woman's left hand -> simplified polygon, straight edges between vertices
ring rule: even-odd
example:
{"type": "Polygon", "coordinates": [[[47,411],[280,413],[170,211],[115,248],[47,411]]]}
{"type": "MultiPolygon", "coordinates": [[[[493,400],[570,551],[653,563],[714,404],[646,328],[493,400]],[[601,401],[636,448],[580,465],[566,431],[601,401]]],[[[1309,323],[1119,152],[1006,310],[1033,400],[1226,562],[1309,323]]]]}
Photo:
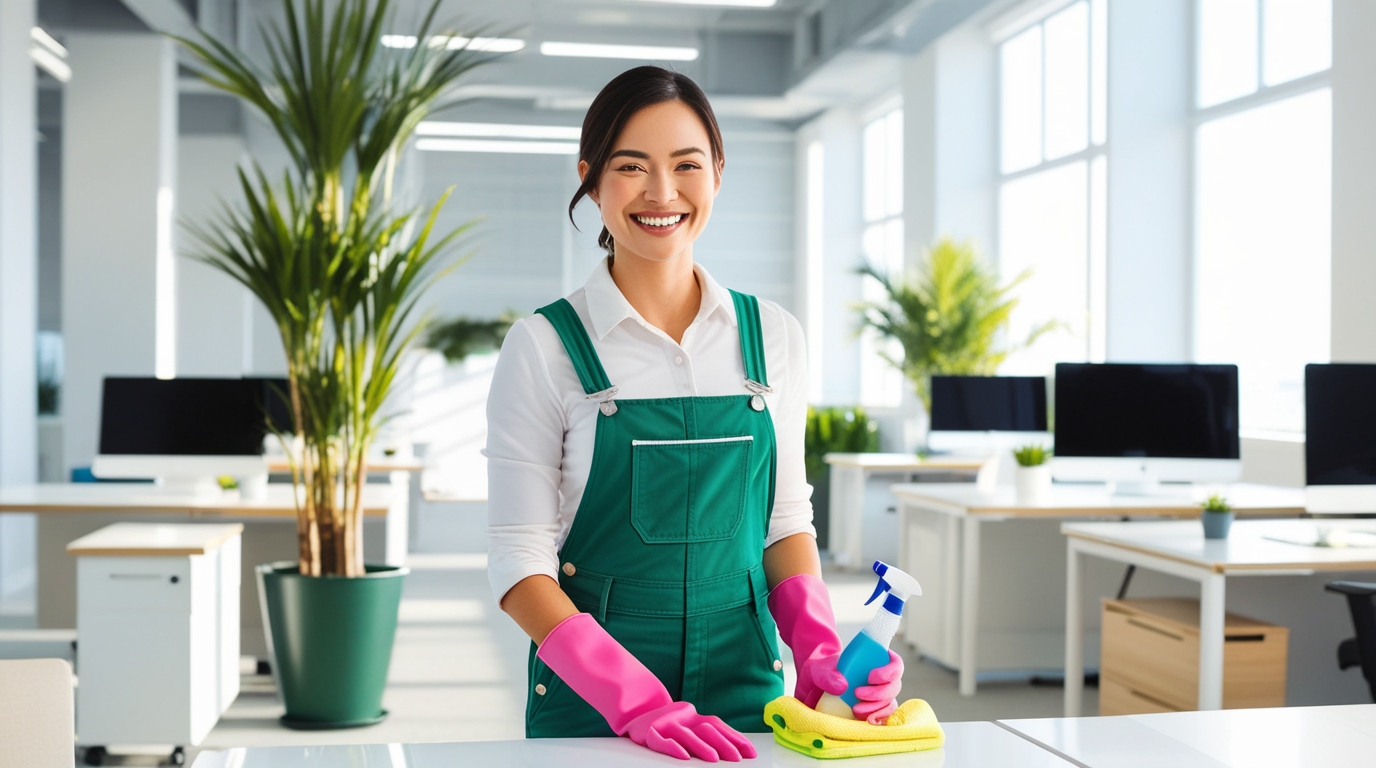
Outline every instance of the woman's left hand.
{"type": "Polygon", "coordinates": [[[901,680],[904,668],[901,658],[889,649],[890,662],[884,666],[873,669],[868,678],[869,685],[857,688],[855,692],[857,702],[851,709],[857,720],[863,720],[875,725],[883,724],[897,708],[896,698],[901,688],[901,680]]]}

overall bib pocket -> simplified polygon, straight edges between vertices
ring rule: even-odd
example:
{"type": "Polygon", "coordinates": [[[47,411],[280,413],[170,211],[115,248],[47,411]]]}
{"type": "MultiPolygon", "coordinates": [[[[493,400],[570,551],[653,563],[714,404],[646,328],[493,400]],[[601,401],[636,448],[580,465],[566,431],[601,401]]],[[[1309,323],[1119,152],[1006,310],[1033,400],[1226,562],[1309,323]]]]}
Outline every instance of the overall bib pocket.
{"type": "Polygon", "coordinates": [[[744,515],[753,435],[685,440],[632,440],[631,523],[645,544],[682,544],[731,539],[736,534],[744,515]]]}

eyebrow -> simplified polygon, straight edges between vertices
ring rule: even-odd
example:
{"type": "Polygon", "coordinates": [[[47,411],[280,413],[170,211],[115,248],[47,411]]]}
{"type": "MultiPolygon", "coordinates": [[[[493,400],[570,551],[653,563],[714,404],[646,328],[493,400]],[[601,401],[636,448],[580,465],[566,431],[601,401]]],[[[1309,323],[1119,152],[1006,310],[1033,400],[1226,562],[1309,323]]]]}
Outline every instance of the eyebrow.
{"type": "MultiPolygon", "coordinates": [[[[609,160],[619,157],[628,157],[646,160],[650,159],[650,155],[643,151],[628,149],[622,149],[614,152],[610,155],[609,160]]],[[[705,156],[707,154],[702,149],[695,147],[689,147],[674,151],[670,155],[671,159],[691,154],[701,154],[705,156]]]]}

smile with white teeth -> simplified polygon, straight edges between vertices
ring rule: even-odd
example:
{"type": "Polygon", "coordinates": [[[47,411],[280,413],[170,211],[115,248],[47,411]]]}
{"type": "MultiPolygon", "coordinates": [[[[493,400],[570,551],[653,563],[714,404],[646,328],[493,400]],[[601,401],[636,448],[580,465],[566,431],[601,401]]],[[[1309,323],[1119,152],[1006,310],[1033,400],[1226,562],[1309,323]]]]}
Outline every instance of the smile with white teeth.
{"type": "Polygon", "coordinates": [[[660,217],[653,217],[633,215],[633,218],[640,223],[647,226],[666,227],[677,224],[684,216],[684,214],[675,214],[670,216],[660,217]]]}

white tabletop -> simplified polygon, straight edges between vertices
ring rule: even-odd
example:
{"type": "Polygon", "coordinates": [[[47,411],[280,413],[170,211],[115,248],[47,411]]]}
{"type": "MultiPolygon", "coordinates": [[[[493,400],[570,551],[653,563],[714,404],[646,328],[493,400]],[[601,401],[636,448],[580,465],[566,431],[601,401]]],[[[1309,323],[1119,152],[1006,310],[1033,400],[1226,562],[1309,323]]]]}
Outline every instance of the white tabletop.
{"type": "Polygon", "coordinates": [[[1272,570],[1376,570],[1376,548],[1339,548],[1308,546],[1267,539],[1267,535],[1281,535],[1314,529],[1318,525],[1343,527],[1347,529],[1376,532],[1376,520],[1358,520],[1312,519],[1308,520],[1245,520],[1233,522],[1227,539],[1210,540],[1203,538],[1201,525],[1193,521],[1160,521],[1124,523],[1064,523],[1061,527],[1064,534],[1075,538],[1160,557],[1222,573],[1254,572],[1272,570]]]}
{"type": "Polygon", "coordinates": [[[923,458],[914,454],[900,453],[869,453],[829,453],[824,456],[824,461],[830,465],[857,468],[872,471],[900,471],[937,470],[949,472],[975,472],[985,463],[982,459],[969,457],[941,456],[923,458]]]}
{"type": "MultiPolygon", "coordinates": [[[[494,765],[509,768],[630,768],[634,766],[682,766],[705,765],[697,760],[687,762],[656,754],[625,739],[540,739],[505,741],[417,744],[386,744],[359,746],[245,748],[200,753],[192,768],[321,768],[343,766],[354,768],[445,768],[494,765]]],[[[1017,766],[1021,768],[1073,768],[1071,763],[997,725],[985,721],[943,724],[947,736],[945,748],[924,752],[868,757],[852,763],[870,768],[987,768],[991,766],[1017,766]]],[[[760,754],[756,759],[739,763],[744,768],[816,768],[824,763],[776,745],[771,734],[749,734],[760,754]]]]}
{"type": "Polygon", "coordinates": [[[977,485],[966,483],[907,483],[890,487],[900,501],[920,503],[940,510],[976,515],[1047,517],[1101,516],[1107,514],[1195,517],[1204,498],[1213,493],[1222,493],[1240,515],[1296,516],[1304,512],[1305,498],[1303,489],[1240,483],[1223,486],[1180,487],[1156,496],[1111,495],[1102,484],[1054,484],[1043,503],[1034,505],[1018,504],[1014,486],[997,486],[993,492],[982,492],[977,485]]]}
{"type": "Polygon", "coordinates": [[[999,722],[1087,768],[1227,768],[1368,768],[1376,763],[1376,704],[1339,706],[1228,710],[1091,718],[1011,720],[999,722]]]}
{"type": "MultiPolygon", "coordinates": [[[[265,499],[244,501],[236,490],[209,495],[196,495],[171,491],[149,483],[45,483],[0,487],[0,512],[157,512],[192,514],[214,514],[237,517],[276,516],[295,516],[295,503],[291,484],[269,484],[265,499]]],[[[388,485],[367,485],[364,490],[365,516],[385,515],[395,490],[388,485]]]]}
{"type": "Polygon", "coordinates": [[[223,524],[175,524],[122,522],[113,524],[70,542],[65,548],[71,555],[170,556],[202,555],[219,548],[242,533],[244,527],[241,523],[223,524]]]}

